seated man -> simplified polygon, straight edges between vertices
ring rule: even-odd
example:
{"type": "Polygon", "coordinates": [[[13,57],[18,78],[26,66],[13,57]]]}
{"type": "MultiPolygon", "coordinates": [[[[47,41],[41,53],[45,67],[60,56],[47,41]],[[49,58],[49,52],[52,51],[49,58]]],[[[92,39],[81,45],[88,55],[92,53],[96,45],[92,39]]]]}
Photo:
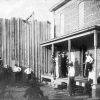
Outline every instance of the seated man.
{"type": "Polygon", "coordinates": [[[33,71],[32,70],[29,66],[28,68],[26,68],[24,72],[28,75],[27,76],[28,80],[30,80],[32,76],[31,76],[33,71]]]}
{"type": "Polygon", "coordinates": [[[19,74],[21,71],[21,69],[16,63],[14,67],[12,67],[12,72],[13,70],[15,76],[15,80],[17,83],[20,79],[20,75],[19,74]]]}

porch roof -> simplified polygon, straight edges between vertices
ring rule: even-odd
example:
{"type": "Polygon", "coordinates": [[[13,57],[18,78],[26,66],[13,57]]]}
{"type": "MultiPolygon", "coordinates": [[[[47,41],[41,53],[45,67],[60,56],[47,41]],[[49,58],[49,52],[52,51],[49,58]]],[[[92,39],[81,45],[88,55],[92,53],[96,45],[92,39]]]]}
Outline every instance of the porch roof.
{"type": "Polygon", "coordinates": [[[61,0],[57,3],[52,7],[51,7],[50,11],[53,12],[51,11],[55,11],[67,3],[68,2],[72,0],[61,0]]]}
{"type": "Polygon", "coordinates": [[[97,25],[86,28],[82,29],[78,31],[73,32],[67,35],[62,36],[60,37],[54,38],[45,42],[43,42],[39,45],[43,46],[46,46],[59,43],[66,41],[70,39],[78,38],[79,37],[91,34],[95,33],[92,31],[96,30],[100,30],[100,26],[95,26],[97,25]]]}

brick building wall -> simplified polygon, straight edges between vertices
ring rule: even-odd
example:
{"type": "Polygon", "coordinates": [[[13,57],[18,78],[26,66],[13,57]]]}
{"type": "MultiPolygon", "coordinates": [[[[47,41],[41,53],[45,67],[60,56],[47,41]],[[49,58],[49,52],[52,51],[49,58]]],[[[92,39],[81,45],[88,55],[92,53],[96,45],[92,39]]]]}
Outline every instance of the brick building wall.
{"type": "Polygon", "coordinates": [[[100,1],[98,0],[86,0],[85,3],[85,27],[87,27],[95,25],[100,25],[100,1]]]}
{"type": "MultiPolygon", "coordinates": [[[[62,7],[55,11],[55,24],[56,28],[55,31],[56,29],[55,35],[56,37],[60,37],[62,34],[60,31],[60,25],[61,21],[60,16],[63,12],[64,14],[64,34],[63,35],[69,34],[70,32],[75,31],[76,31],[77,28],[78,30],[78,11],[77,2],[73,2],[72,0],[71,4],[70,2],[67,4],[63,6],[62,7]]],[[[75,1],[77,0],[74,0],[75,1]]]]}
{"type": "Polygon", "coordinates": [[[88,27],[95,25],[100,25],[100,16],[99,18],[100,14],[100,1],[98,0],[71,0],[70,2],[66,3],[66,4],[55,11],[55,24],[56,28],[55,31],[56,29],[55,33],[56,35],[54,36],[59,37],[63,34],[60,32],[60,24],[61,22],[60,19],[61,21],[60,16],[63,12],[64,14],[64,34],[62,35],[66,35],[71,33],[75,31],[79,31],[77,30],[88,27]],[[83,16],[84,18],[83,23],[84,23],[83,27],[80,28],[79,23],[79,7],[80,3],[81,3],[84,2],[84,9],[83,7],[84,12],[84,16],[83,16]]]}

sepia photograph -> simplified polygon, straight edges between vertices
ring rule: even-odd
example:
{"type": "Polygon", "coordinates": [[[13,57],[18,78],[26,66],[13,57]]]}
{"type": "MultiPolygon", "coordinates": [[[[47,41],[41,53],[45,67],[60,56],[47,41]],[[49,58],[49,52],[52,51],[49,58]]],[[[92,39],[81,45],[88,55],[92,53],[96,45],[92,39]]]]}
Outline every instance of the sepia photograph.
{"type": "Polygon", "coordinates": [[[0,100],[100,100],[100,0],[0,0],[0,100]]]}

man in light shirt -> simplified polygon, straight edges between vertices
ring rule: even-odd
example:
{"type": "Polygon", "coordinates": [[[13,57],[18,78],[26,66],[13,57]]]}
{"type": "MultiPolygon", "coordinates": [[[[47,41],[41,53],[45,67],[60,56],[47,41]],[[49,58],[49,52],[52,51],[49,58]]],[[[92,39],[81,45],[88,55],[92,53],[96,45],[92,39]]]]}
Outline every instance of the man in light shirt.
{"type": "Polygon", "coordinates": [[[17,65],[16,63],[15,65],[12,69],[13,72],[20,72],[21,70],[22,69],[18,66],[17,65]]]}
{"type": "Polygon", "coordinates": [[[27,77],[29,81],[31,79],[31,75],[33,71],[32,70],[29,66],[28,68],[26,68],[24,72],[26,73],[24,74],[27,74],[27,77]]]}
{"type": "Polygon", "coordinates": [[[15,66],[12,67],[12,70],[15,76],[15,78],[16,84],[20,79],[20,75],[21,69],[16,63],[15,66]]]}
{"type": "Polygon", "coordinates": [[[71,61],[69,61],[69,65],[68,78],[68,82],[69,80],[68,86],[69,96],[74,95],[74,94],[75,90],[74,92],[75,84],[74,78],[75,76],[75,68],[73,66],[73,62],[71,61]]]}
{"type": "Polygon", "coordinates": [[[89,73],[89,69],[93,68],[92,67],[92,65],[94,60],[90,55],[92,54],[89,54],[89,51],[85,53],[86,57],[85,64],[85,76],[88,77],[89,73]]]}

